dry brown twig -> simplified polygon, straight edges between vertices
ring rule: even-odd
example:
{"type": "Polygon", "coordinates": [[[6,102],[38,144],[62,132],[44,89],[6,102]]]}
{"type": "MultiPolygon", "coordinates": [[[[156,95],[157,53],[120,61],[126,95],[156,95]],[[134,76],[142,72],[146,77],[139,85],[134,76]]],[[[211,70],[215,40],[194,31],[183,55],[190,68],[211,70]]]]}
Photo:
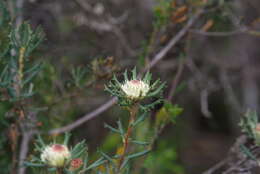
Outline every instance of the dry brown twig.
{"type": "Polygon", "coordinates": [[[79,23],[81,23],[97,31],[102,32],[110,32],[114,34],[118,39],[127,53],[132,57],[136,56],[137,53],[131,47],[128,43],[128,42],[125,36],[121,30],[118,25],[127,19],[128,15],[128,12],[126,12],[121,16],[119,18],[115,18],[113,17],[109,14],[103,14],[103,11],[101,14],[97,14],[93,9],[86,1],[78,0],[74,0],[75,3],[82,9],[84,13],[83,16],[81,15],[75,17],[81,20],[80,21],[79,23]],[[89,16],[88,14],[94,15],[96,19],[94,19],[87,17],[89,16]]]}
{"type": "Polygon", "coordinates": [[[201,174],[250,174],[254,174],[253,169],[260,166],[259,165],[257,161],[253,160],[248,156],[243,153],[241,149],[241,145],[247,146],[247,147],[255,157],[259,157],[259,147],[254,147],[256,146],[252,144],[251,145],[249,140],[245,135],[241,135],[243,136],[238,137],[236,141],[230,149],[230,150],[226,158],[222,160],[218,163],[201,174]]]}

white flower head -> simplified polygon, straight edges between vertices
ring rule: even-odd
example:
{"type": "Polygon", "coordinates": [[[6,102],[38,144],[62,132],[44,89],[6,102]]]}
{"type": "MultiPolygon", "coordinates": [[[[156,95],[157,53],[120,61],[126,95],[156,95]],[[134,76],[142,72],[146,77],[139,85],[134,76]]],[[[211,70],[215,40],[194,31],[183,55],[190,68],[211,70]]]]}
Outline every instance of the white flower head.
{"type": "Polygon", "coordinates": [[[131,81],[127,81],[122,85],[121,86],[122,91],[126,94],[127,97],[133,100],[136,100],[141,99],[146,96],[148,92],[150,89],[149,85],[146,83],[140,80],[129,80],[131,81]]]}
{"type": "Polygon", "coordinates": [[[43,151],[41,155],[41,160],[46,164],[53,167],[61,167],[65,165],[66,160],[70,158],[71,155],[69,150],[68,150],[67,146],[59,144],[52,144],[54,145],[47,146],[43,151]]]}

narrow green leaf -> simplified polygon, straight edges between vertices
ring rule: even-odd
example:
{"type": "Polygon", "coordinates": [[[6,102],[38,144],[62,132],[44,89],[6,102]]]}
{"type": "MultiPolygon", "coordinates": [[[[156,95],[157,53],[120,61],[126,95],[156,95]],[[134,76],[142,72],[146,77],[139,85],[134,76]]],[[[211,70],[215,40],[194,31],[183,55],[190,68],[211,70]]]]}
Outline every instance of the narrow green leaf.
{"type": "Polygon", "coordinates": [[[127,70],[125,70],[124,75],[125,82],[126,81],[130,80],[128,78],[128,74],[127,70]]]}
{"type": "Polygon", "coordinates": [[[149,85],[150,85],[150,82],[152,78],[152,74],[148,71],[147,71],[143,79],[143,81],[149,85]]]}
{"type": "Polygon", "coordinates": [[[101,155],[106,159],[109,161],[111,161],[109,162],[113,165],[115,165],[115,164],[112,158],[108,156],[108,155],[101,151],[100,150],[101,155]]]}
{"type": "Polygon", "coordinates": [[[51,168],[46,169],[50,172],[53,172],[57,170],[57,169],[53,167],[51,168]]]}
{"type": "Polygon", "coordinates": [[[148,97],[153,97],[159,94],[165,86],[165,83],[162,83],[156,90],[148,94],[148,97]]]}
{"type": "Polygon", "coordinates": [[[23,165],[27,167],[43,167],[46,165],[37,163],[28,162],[24,162],[23,165]]]}
{"type": "Polygon", "coordinates": [[[23,86],[29,82],[37,75],[40,70],[40,68],[36,69],[28,75],[25,79],[22,84],[23,86]]]}
{"type": "Polygon", "coordinates": [[[130,142],[140,145],[149,145],[149,142],[140,141],[134,140],[133,140],[130,142]]]}
{"type": "Polygon", "coordinates": [[[67,146],[70,138],[72,134],[67,132],[66,131],[64,140],[63,144],[67,146]]]}
{"type": "Polygon", "coordinates": [[[138,117],[138,118],[133,124],[133,126],[135,126],[142,122],[146,117],[148,114],[146,112],[144,113],[138,117]]]}
{"type": "Polygon", "coordinates": [[[251,159],[257,161],[258,161],[256,157],[252,154],[248,148],[242,144],[240,146],[241,151],[247,156],[251,159]]]}
{"type": "Polygon", "coordinates": [[[117,86],[121,86],[121,84],[118,80],[114,74],[113,76],[113,81],[115,81],[117,86]]]}
{"type": "Polygon", "coordinates": [[[103,159],[105,158],[103,157],[99,159],[90,165],[84,170],[81,172],[84,172],[99,166],[106,162],[107,161],[103,159]]]}
{"type": "Polygon", "coordinates": [[[43,140],[42,141],[42,137],[39,135],[37,135],[37,137],[36,142],[40,144],[39,145],[42,147],[45,147],[46,146],[43,140]]]}
{"type": "Polygon", "coordinates": [[[135,80],[137,79],[137,71],[135,66],[134,69],[132,71],[132,79],[135,80]]]}
{"type": "Polygon", "coordinates": [[[73,158],[77,158],[83,154],[83,153],[87,151],[87,147],[85,143],[85,140],[82,141],[75,145],[71,152],[73,157],[73,158]]]}
{"type": "Polygon", "coordinates": [[[120,168],[121,169],[125,168],[125,166],[126,168],[129,161],[129,158],[125,158],[125,159],[122,164],[120,168]]]}
{"type": "Polygon", "coordinates": [[[118,128],[120,132],[121,135],[124,135],[124,132],[121,120],[119,120],[117,121],[118,127],[118,128]]]}
{"type": "Polygon", "coordinates": [[[107,128],[116,133],[119,133],[120,135],[120,131],[115,128],[114,128],[111,126],[105,123],[104,125],[106,129],[107,128]]]}
{"type": "Polygon", "coordinates": [[[132,154],[126,157],[129,159],[140,157],[144,155],[145,155],[151,151],[152,150],[148,149],[134,154],[132,154]]]}

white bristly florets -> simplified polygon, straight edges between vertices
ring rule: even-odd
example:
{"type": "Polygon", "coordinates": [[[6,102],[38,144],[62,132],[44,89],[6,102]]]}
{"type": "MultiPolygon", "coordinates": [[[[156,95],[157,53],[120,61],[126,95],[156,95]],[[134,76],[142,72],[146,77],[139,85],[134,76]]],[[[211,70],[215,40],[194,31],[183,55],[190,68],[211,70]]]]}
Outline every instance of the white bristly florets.
{"type": "Polygon", "coordinates": [[[149,85],[140,80],[129,80],[131,81],[126,81],[121,87],[121,88],[128,98],[133,99],[131,100],[136,100],[141,99],[146,96],[150,88],[149,85]]]}
{"type": "Polygon", "coordinates": [[[70,158],[71,155],[69,150],[68,150],[67,146],[59,144],[52,144],[54,145],[47,146],[43,151],[41,155],[41,160],[46,164],[53,167],[61,167],[65,165],[66,160],[70,158]]]}

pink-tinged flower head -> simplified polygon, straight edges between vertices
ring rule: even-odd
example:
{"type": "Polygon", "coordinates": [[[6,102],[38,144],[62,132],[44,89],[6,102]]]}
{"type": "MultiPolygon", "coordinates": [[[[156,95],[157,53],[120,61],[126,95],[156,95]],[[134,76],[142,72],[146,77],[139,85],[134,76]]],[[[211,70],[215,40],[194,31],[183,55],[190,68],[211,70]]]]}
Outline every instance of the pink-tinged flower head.
{"type": "Polygon", "coordinates": [[[74,158],[76,159],[71,160],[70,164],[70,168],[71,170],[75,170],[79,168],[83,165],[83,163],[82,159],[78,158],[74,158]]]}
{"type": "Polygon", "coordinates": [[[70,158],[71,155],[69,150],[68,150],[67,146],[59,144],[52,144],[54,145],[47,146],[43,151],[41,155],[41,160],[46,164],[53,167],[61,167],[65,165],[66,160],[70,158]]]}
{"type": "Polygon", "coordinates": [[[150,88],[149,85],[144,82],[140,80],[129,80],[131,81],[126,81],[121,87],[121,88],[128,98],[135,100],[142,98],[146,96],[150,88]]]}

